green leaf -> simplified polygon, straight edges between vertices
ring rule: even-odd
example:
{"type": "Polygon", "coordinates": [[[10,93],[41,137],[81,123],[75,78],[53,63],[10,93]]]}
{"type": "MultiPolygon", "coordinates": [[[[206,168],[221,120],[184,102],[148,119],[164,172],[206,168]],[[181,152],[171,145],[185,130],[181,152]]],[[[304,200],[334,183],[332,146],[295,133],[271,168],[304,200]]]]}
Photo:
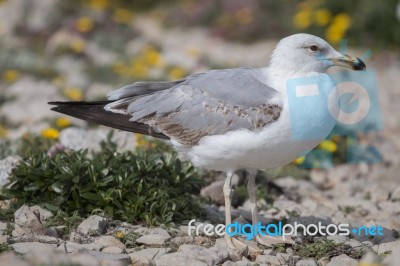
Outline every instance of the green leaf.
{"type": "Polygon", "coordinates": [[[89,192],[85,192],[80,194],[81,196],[81,197],[91,200],[95,201],[99,201],[103,199],[101,195],[89,192]]]}

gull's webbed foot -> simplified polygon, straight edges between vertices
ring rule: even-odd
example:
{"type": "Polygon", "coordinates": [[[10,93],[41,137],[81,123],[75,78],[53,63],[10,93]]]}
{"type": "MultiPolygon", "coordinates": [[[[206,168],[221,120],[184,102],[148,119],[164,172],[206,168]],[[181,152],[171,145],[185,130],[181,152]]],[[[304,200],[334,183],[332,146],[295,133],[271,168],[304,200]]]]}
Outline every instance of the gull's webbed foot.
{"type": "Polygon", "coordinates": [[[241,250],[246,251],[248,248],[248,246],[244,243],[233,237],[228,235],[225,235],[225,240],[226,238],[227,245],[230,249],[237,250],[241,250]]]}

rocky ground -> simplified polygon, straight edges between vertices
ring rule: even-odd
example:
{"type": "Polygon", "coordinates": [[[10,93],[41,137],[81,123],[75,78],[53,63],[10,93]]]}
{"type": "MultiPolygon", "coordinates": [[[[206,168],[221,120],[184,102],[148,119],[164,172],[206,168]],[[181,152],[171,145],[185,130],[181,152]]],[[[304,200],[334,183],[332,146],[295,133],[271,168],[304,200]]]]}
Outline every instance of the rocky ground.
{"type": "MultiPolygon", "coordinates": [[[[397,102],[400,92],[397,80],[400,67],[399,54],[379,51],[366,61],[368,68],[376,71],[378,82],[383,131],[362,135],[362,141],[376,147],[382,156],[382,162],[378,164],[342,164],[326,170],[314,169],[309,171],[308,178],[299,178],[293,175],[282,175],[271,180],[280,192],[271,193],[272,203],[259,200],[260,219],[265,222],[283,219],[290,223],[299,221],[304,224],[317,223],[348,223],[353,227],[378,225],[384,228],[382,236],[358,236],[353,233],[349,237],[335,236],[309,238],[298,236],[294,245],[260,246],[253,241],[247,242],[248,250],[230,250],[222,237],[189,236],[187,225],[151,228],[110,220],[94,215],[69,229],[62,226],[44,226],[53,214],[37,206],[23,206],[15,212],[13,222],[0,222],[0,265],[269,265],[331,265],[384,265],[397,266],[400,260],[400,186],[399,182],[400,160],[400,142],[398,137],[400,132],[400,107],[397,102]]],[[[47,101],[71,99],[63,88],[76,87],[82,89],[83,99],[98,99],[121,84],[94,80],[87,73],[87,60],[109,67],[120,56],[116,51],[99,46],[95,41],[87,40],[84,57],[68,54],[57,55],[51,62],[58,75],[51,79],[29,75],[23,75],[9,83],[2,83],[1,96],[10,100],[0,105],[0,115],[8,120],[7,139],[14,141],[20,138],[27,132],[40,133],[59,115],[49,111],[47,101]]],[[[137,37],[124,43],[122,54],[133,55],[141,52],[143,47],[150,43],[161,50],[165,66],[179,66],[184,73],[200,72],[214,67],[255,66],[264,66],[276,43],[272,40],[261,41],[250,45],[228,42],[213,36],[205,29],[194,28],[189,30],[163,28],[156,20],[144,16],[137,18],[131,26],[137,37]]],[[[109,130],[105,128],[89,128],[79,120],[72,120],[73,126],[60,131],[58,142],[64,147],[75,149],[85,148],[98,149],[98,142],[105,139],[109,130]]],[[[197,222],[216,224],[224,219],[222,192],[223,180],[218,178],[202,190],[202,195],[211,199],[204,207],[208,217],[197,222]]],[[[0,33],[7,41],[6,47],[23,45],[25,40],[14,36],[14,28],[18,23],[18,5],[0,6],[0,14],[14,13],[12,21],[6,16],[0,16],[1,23],[7,25],[0,33]]],[[[48,4],[36,9],[27,19],[36,32],[45,28],[45,16],[41,12],[50,13],[55,1],[44,1],[48,4]]],[[[64,29],[59,29],[48,42],[44,50],[44,56],[70,43],[65,36],[72,36],[64,29]]],[[[10,170],[18,164],[19,157],[12,155],[0,161],[0,185],[6,183],[10,170]]],[[[136,141],[132,134],[118,132],[113,136],[120,150],[134,148],[136,141]]],[[[250,223],[249,203],[245,201],[234,209],[233,215],[235,220],[241,223],[250,223]]],[[[150,69],[149,79],[165,78],[167,69],[150,69]]],[[[28,53],[29,60],[40,63],[41,56],[35,57],[28,53]]],[[[364,50],[350,50],[349,54],[361,54],[364,50]]]]}

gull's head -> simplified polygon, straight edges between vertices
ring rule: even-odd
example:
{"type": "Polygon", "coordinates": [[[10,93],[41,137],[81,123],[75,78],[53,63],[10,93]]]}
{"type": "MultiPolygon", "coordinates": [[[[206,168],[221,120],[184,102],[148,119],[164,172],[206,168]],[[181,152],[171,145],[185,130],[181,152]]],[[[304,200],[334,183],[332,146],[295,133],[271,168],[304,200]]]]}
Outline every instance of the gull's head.
{"type": "Polygon", "coordinates": [[[280,69],[285,72],[294,73],[306,73],[315,72],[324,73],[329,67],[336,66],[341,66],[355,70],[364,70],[367,68],[361,59],[340,53],[336,50],[324,40],[316,36],[308,34],[301,33],[289,36],[281,40],[277,45],[271,58],[270,67],[276,69],[280,69]]]}

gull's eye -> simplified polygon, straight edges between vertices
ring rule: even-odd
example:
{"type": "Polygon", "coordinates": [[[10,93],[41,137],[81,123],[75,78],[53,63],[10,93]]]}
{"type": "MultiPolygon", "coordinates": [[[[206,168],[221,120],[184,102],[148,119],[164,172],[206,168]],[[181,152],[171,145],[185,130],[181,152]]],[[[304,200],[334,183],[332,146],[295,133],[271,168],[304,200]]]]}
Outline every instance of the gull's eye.
{"type": "Polygon", "coordinates": [[[318,51],[318,49],[319,49],[317,45],[311,45],[309,48],[310,50],[314,52],[318,51]]]}

